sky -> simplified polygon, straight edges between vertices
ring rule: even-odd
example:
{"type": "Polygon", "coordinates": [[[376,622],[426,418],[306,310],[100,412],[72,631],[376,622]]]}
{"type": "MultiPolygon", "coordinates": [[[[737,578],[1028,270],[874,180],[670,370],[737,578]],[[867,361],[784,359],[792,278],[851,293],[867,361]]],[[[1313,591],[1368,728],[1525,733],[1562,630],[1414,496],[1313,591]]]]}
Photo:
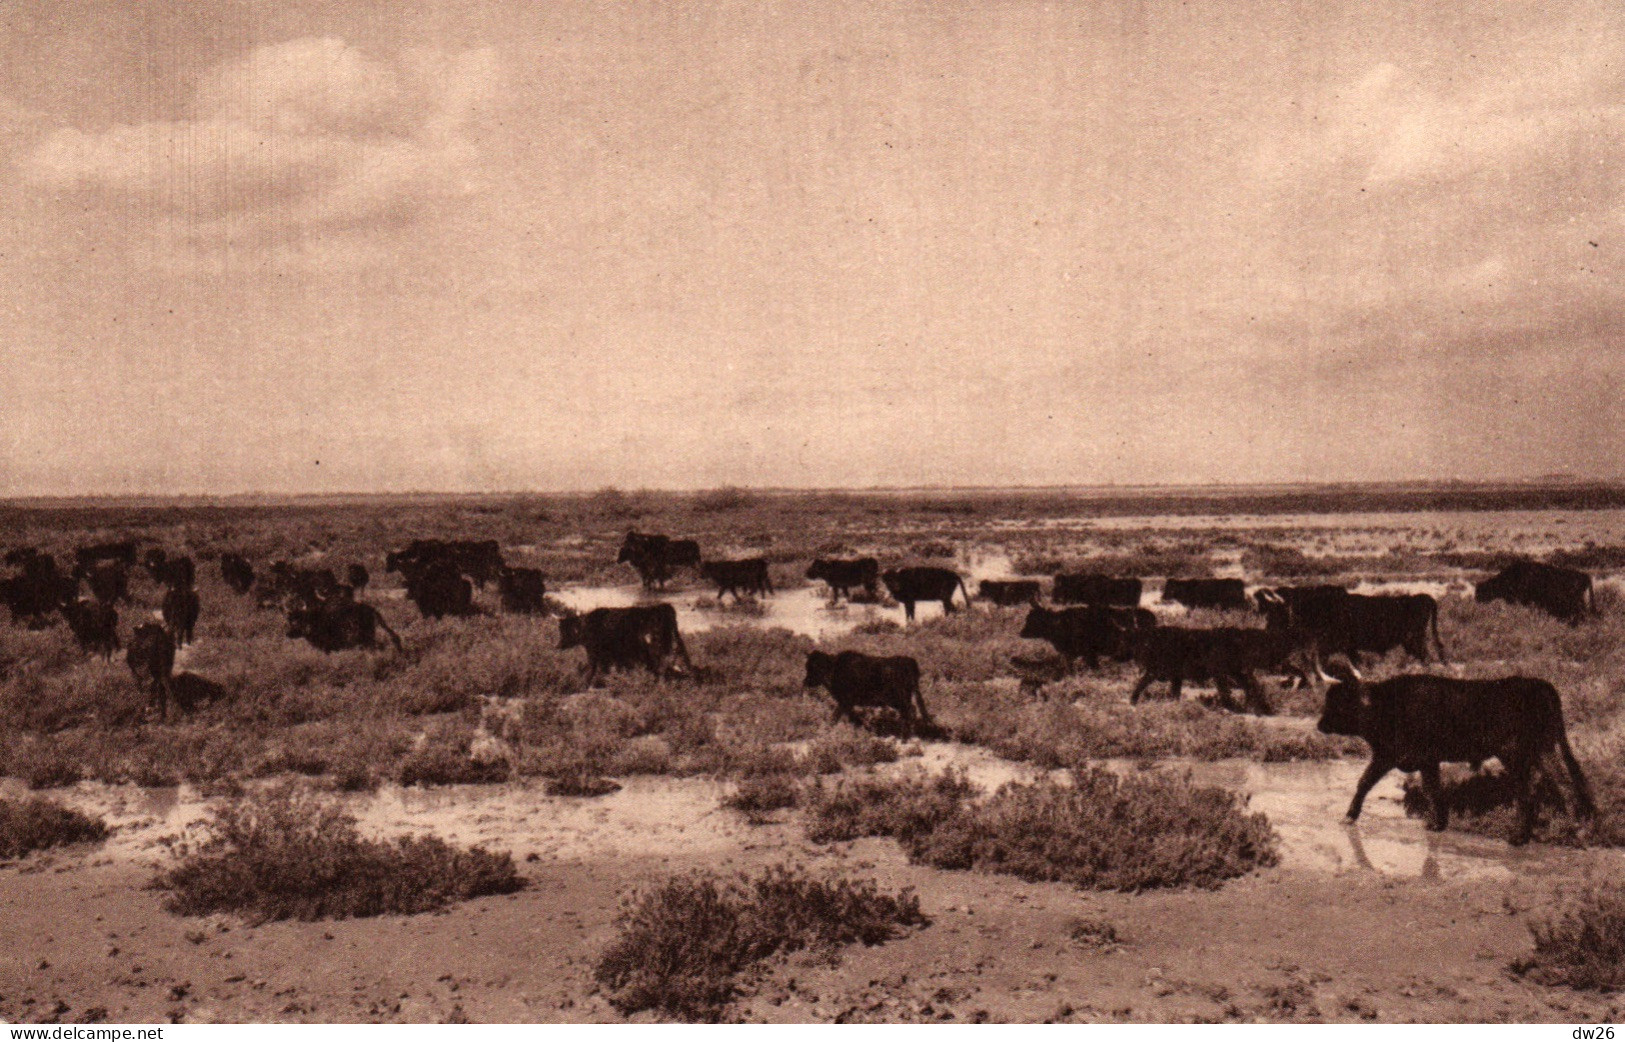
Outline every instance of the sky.
{"type": "Polygon", "coordinates": [[[1625,8],[1618,4],[1297,2],[1043,3],[1014,0],[821,0],[742,2],[523,0],[15,0],[0,7],[0,495],[968,485],[1166,484],[1625,475],[1625,8]]]}

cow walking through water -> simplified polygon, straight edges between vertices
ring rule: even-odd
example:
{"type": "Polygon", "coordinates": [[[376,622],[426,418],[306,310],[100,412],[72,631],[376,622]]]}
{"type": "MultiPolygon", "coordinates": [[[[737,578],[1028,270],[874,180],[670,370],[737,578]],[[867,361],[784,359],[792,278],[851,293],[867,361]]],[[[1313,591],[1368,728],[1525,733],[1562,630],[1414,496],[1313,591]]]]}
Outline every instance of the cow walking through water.
{"type": "Polygon", "coordinates": [[[842,595],[851,600],[851,589],[861,586],[872,600],[877,596],[880,573],[878,559],[871,557],[850,559],[815,559],[804,574],[807,579],[824,581],[829,588],[831,604],[837,602],[842,595]]]}
{"type": "Polygon", "coordinates": [[[1591,818],[1597,813],[1590,788],[1568,741],[1559,692],[1545,680],[1523,677],[1488,680],[1467,680],[1426,675],[1404,675],[1368,685],[1347,660],[1337,656],[1327,663],[1328,672],[1339,681],[1328,688],[1318,728],[1322,733],[1359,737],[1371,747],[1372,759],[1358,782],[1345,819],[1351,824],[1359,818],[1368,791],[1391,770],[1419,771],[1430,806],[1429,830],[1441,831],[1448,825],[1448,808],[1443,798],[1439,767],[1444,761],[1478,765],[1490,757],[1498,758],[1516,787],[1519,815],[1509,842],[1519,846],[1530,838],[1534,822],[1533,769],[1553,751],[1560,753],[1571,780],[1578,817],[1591,818]]]}
{"type": "Polygon", "coordinates": [[[968,608],[971,598],[960,575],[953,570],[935,567],[911,567],[885,571],[881,577],[892,597],[903,604],[907,621],[915,620],[915,604],[920,601],[941,601],[945,613],[952,613],[955,609],[952,599],[956,590],[962,594],[968,608]]]}
{"type": "Polygon", "coordinates": [[[671,672],[674,659],[680,661],[685,672],[692,674],[694,669],[678,627],[675,608],[670,603],[618,608],[597,608],[583,615],[566,615],[559,620],[560,649],[583,647],[588,657],[587,687],[593,687],[601,673],[611,669],[629,670],[646,669],[660,678],[671,672]]]}
{"type": "Polygon", "coordinates": [[[763,557],[745,560],[704,562],[700,569],[702,575],[718,586],[718,603],[728,593],[732,592],[737,602],[742,599],[741,591],[757,596],[766,596],[773,592],[770,579],[768,562],[763,557]]]}
{"type": "Polygon", "coordinates": [[[808,654],[804,688],[824,687],[836,702],[831,722],[837,722],[844,716],[856,726],[862,725],[854,710],[858,707],[891,708],[900,718],[905,737],[912,737],[920,724],[930,725],[930,718],[920,694],[920,669],[916,659],[906,656],[877,657],[854,651],[844,651],[836,655],[815,651],[808,654]]]}

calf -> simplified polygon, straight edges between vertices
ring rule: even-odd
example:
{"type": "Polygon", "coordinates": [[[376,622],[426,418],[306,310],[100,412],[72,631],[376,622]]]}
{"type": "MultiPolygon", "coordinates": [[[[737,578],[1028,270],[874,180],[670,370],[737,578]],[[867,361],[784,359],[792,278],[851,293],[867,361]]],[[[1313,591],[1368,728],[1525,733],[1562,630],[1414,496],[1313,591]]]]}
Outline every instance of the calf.
{"type": "Polygon", "coordinates": [[[547,609],[545,601],[546,591],[545,578],[540,569],[504,566],[497,574],[498,587],[503,610],[512,613],[545,613],[547,609]]]}
{"type": "Polygon", "coordinates": [[[1357,821],[1367,792],[1392,769],[1419,772],[1432,810],[1428,827],[1438,832],[1448,825],[1448,809],[1441,795],[1440,763],[1461,762],[1477,765],[1492,756],[1498,758],[1515,784],[1519,816],[1509,841],[1517,846],[1527,842],[1535,823],[1532,773],[1539,760],[1555,749],[1561,754],[1573,785],[1578,816],[1586,818],[1596,815],[1590,788],[1568,742],[1559,692],[1547,681],[1520,676],[1493,680],[1466,680],[1426,675],[1407,675],[1368,685],[1346,660],[1333,658],[1327,668],[1339,681],[1329,686],[1318,728],[1322,733],[1359,737],[1371,747],[1372,759],[1359,780],[1347,812],[1348,822],[1357,821]]]}
{"type": "Polygon", "coordinates": [[[438,619],[445,616],[467,616],[475,614],[472,583],[453,567],[442,562],[421,569],[408,568],[406,572],[407,597],[416,605],[424,618],[438,619]]]}
{"type": "Polygon", "coordinates": [[[824,581],[830,589],[832,603],[844,595],[850,600],[850,589],[862,586],[873,600],[877,595],[880,570],[877,559],[870,557],[852,559],[815,559],[805,573],[807,579],[824,581]]]}
{"type": "Polygon", "coordinates": [[[370,574],[365,566],[358,563],[352,563],[346,567],[346,582],[356,595],[361,595],[370,583],[370,574]]]}
{"type": "Polygon", "coordinates": [[[718,602],[731,591],[738,602],[741,598],[741,590],[757,596],[765,596],[772,593],[768,563],[763,557],[744,560],[707,562],[700,566],[701,575],[718,585],[718,602]]]}
{"type": "Polygon", "coordinates": [[[1184,682],[1213,682],[1223,707],[1236,710],[1231,694],[1232,688],[1240,686],[1246,694],[1247,707],[1260,715],[1269,715],[1273,710],[1254,671],[1276,666],[1284,653],[1280,636],[1261,629],[1228,627],[1209,629],[1162,627],[1140,634],[1133,657],[1143,671],[1129,698],[1134,705],[1154,681],[1167,681],[1173,699],[1180,699],[1184,682]]]}
{"type": "Polygon", "coordinates": [[[111,603],[98,600],[77,599],[63,604],[60,610],[77,643],[86,651],[110,660],[113,654],[120,646],[117,630],[118,615],[116,609],[111,603]]]}
{"type": "Polygon", "coordinates": [[[1112,577],[1090,574],[1071,574],[1064,573],[1055,575],[1052,590],[1052,599],[1058,604],[1093,604],[1126,607],[1138,607],[1142,596],[1142,583],[1140,579],[1112,577]]]}
{"type": "Polygon", "coordinates": [[[643,668],[661,678],[670,672],[673,657],[680,659],[686,673],[695,671],[678,627],[675,609],[669,603],[618,608],[597,608],[583,615],[566,615],[560,619],[560,649],[584,647],[588,658],[587,687],[593,686],[601,673],[611,669],[629,670],[643,668]]]}
{"type": "Polygon", "coordinates": [[[149,707],[157,707],[160,722],[166,720],[169,695],[175,655],[175,646],[169,633],[160,624],[146,623],[134,629],[126,655],[126,660],[139,689],[148,694],[149,707]]]}
{"type": "Polygon", "coordinates": [[[907,620],[912,621],[915,617],[915,606],[918,601],[941,601],[945,613],[951,613],[955,610],[952,599],[956,589],[963,594],[967,607],[970,602],[970,596],[957,572],[940,567],[909,567],[884,571],[882,578],[892,597],[904,605],[907,620]]]}
{"type": "Polygon", "coordinates": [[[1597,614],[1591,577],[1585,572],[1523,560],[1512,563],[1495,576],[1477,584],[1474,599],[1481,603],[1497,600],[1536,607],[1572,625],[1579,623],[1587,615],[1597,614]]]}
{"type": "Polygon", "coordinates": [[[1190,608],[1206,608],[1222,610],[1247,610],[1251,605],[1247,597],[1244,582],[1240,579],[1183,579],[1169,578],[1165,583],[1161,596],[1162,600],[1182,604],[1190,608]]]}
{"type": "Polygon", "coordinates": [[[200,599],[194,588],[177,586],[169,589],[162,600],[161,613],[165,625],[172,636],[177,647],[183,647],[193,642],[195,628],[200,612],[200,599]]]}
{"type": "Polygon", "coordinates": [[[1040,584],[1037,580],[982,580],[979,585],[978,597],[1004,607],[1036,603],[1041,593],[1040,584]]]}
{"type": "Polygon", "coordinates": [[[381,628],[389,637],[397,651],[403,650],[402,642],[377,609],[369,604],[342,597],[324,601],[312,601],[296,604],[287,610],[287,634],[290,638],[307,640],[312,646],[329,653],[352,648],[371,648],[377,646],[377,629],[381,628]]]}
{"type": "Polygon", "coordinates": [[[239,595],[247,594],[254,585],[255,577],[254,570],[249,561],[241,555],[229,552],[221,555],[220,568],[222,579],[229,588],[239,595]]]}
{"type": "Polygon", "coordinates": [[[930,719],[920,693],[920,669],[916,659],[906,656],[878,657],[854,651],[844,651],[836,655],[815,651],[808,654],[804,688],[825,687],[836,702],[832,723],[846,717],[855,725],[862,726],[854,710],[859,706],[892,708],[901,720],[905,737],[911,737],[916,731],[916,709],[919,722],[929,725],[930,719]]]}
{"type": "Polygon", "coordinates": [[[1035,606],[1030,609],[1019,635],[1024,638],[1046,640],[1062,657],[1068,672],[1072,671],[1076,659],[1083,658],[1091,669],[1098,669],[1101,656],[1121,660],[1131,658],[1138,634],[1156,628],[1156,617],[1147,609],[1131,609],[1100,606],[1077,606],[1056,610],[1035,606]]]}

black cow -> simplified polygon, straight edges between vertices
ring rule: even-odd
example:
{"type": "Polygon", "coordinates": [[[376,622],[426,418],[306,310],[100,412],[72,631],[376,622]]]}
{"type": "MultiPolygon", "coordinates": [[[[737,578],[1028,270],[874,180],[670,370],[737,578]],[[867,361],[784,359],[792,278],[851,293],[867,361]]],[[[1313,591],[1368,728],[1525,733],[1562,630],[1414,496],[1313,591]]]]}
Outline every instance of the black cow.
{"type": "Polygon", "coordinates": [[[487,582],[495,578],[504,564],[500,546],[495,540],[474,541],[460,540],[419,539],[411,542],[405,550],[389,552],[386,556],[386,572],[397,572],[409,576],[413,569],[421,571],[433,566],[446,566],[467,577],[482,590],[487,582]]]}
{"type": "Polygon", "coordinates": [[[187,714],[194,712],[199,706],[219,701],[226,696],[227,690],[223,685],[194,673],[182,672],[173,676],[170,680],[170,692],[177,706],[187,714]]]}
{"type": "Polygon", "coordinates": [[[768,562],[763,557],[743,560],[705,562],[700,567],[700,574],[718,586],[718,603],[729,592],[733,593],[737,602],[742,599],[741,591],[758,596],[765,596],[773,592],[770,579],[768,562]]]}
{"type": "Polygon", "coordinates": [[[953,570],[936,567],[908,567],[884,571],[882,578],[892,598],[904,604],[906,619],[912,621],[915,617],[915,606],[918,601],[941,601],[945,614],[955,611],[952,599],[956,589],[963,594],[967,607],[970,602],[970,596],[959,574],[953,570]]]}
{"type": "Polygon", "coordinates": [[[658,584],[662,589],[676,567],[701,568],[701,557],[698,543],[693,540],[674,540],[665,535],[641,533],[629,529],[617,557],[617,563],[630,563],[638,573],[645,589],[653,589],[658,584]]]}
{"type": "Polygon", "coordinates": [[[406,574],[407,597],[416,605],[424,618],[438,619],[445,616],[467,616],[475,614],[472,582],[447,562],[437,562],[420,569],[410,568],[406,574]]]}
{"type": "Polygon", "coordinates": [[[1045,640],[1061,655],[1069,673],[1077,659],[1083,658],[1091,669],[1098,669],[1101,656],[1124,661],[1132,656],[1137,635],[1157,626],[1154,614],[1145,609],[1116,608],[1096,605],[1049,609],[1035,605],[1029,611],[1019,635],[1023,638],[1045,640]]]}
{"type": "Polygon", "coordinates": [[[1246,610],[1252,606],[1247,597],[1245,583],[1240,579],[1215,579],[1209,578],[1187,579],[1169,578],[1165,583],[1161,596],[1163,601],[1179,603],[1191,608],[1206,608],[1224,610],[1246,610]]]}
{"type": "Polygon", "coordinates": [[[1227,709],[1236,710],[1230,691],[1240,686],[1246,694],[1247,707],[1260,715],[1269,715],[1273,710],[1255,672],[1262,669],[1279,669],[1293,649],[1283,634],[1255,628],[1224,627],[1209,629],[1160,627],[1138,635],[1133,658],[1143,671],[1129,698],[1134,705],[1154,681],[1167,681],[1172,699],[1179,700],[1184,682],[1215,684],[1221,704],[1227,709]]]}
{"type": "Polygon", "coordinates": [[[22,572],[0,581],[0,600],[5,603],[14,621],[31,629],[41,629],[50,625],[52,615],[65,604],[76,599],[78,583],[73,577],[58,570],[55,559],[50,554],[34,553],[22,560],[22,572]]]}
{"type": "Polygon", "coordinates": [[[843,651],[836,655],[815,651],[808,654],[804,688],[825,687],[836,702],[832,722],[838,721],[844,716],[854,724],[862,726],[854,707],[880,707],[894,709],[901,721],[905,737],[911,737],[917,729],[916,710],[919,723],[930,724],[930,718],[920,693],[920,667],[914,658],[906,656],[877,657],[854,651],[843,651]]]}
{"type": "Polygon", "coordinates": [[[130,602],[129,573],[126,565],[120,560],[103,560],[75,570],[75,577],[84,580],[94,597],[104,603],[111,604],[119,601],[130,602]]]}
{"type": "Polygon", "coordinates": [[[154,580],[162,581],[164,572],[168,559],[166,551],[160,547],[153,547],[148,549],[142,557],[142,564],[154,580]]]}
{"type": "Polygon", "coordinates": [[[1052,591],[1052,599],[1058,604],[1089,604],[1128,607],[1138,607],[1143,592],[1141,579],[1112,577],[1093,574],[1073,574],[1064,573],[1055,575],[1052,591]]]}
{"type": "Polygon", "coordinates": [[[498,574],[497,578],[503,611],[515,613],[544,613],[548,610],[545,602],[546,590],[544,574],[539,569],[505,566],[498,574]]]}
{"type": "Polygon", "coordinates": [[[1597,614],[1592,579],[1587,573],[1573,569],[1548,565],[1528,560],[1519,560],[1506,567],[1496,575],[1478,584],[1475,590],[1475,599],[1480,603],[1499,600],[1536,607],[1573,626],[1589,614],[1597,614]]]}
{"type": "Polygon", "coordinates": [[[1559,692],[1545,680],[1521,677],[1486,680],[1466,680],[1426,675],[1406,675],[1367,685],[1346,661],[1333,658],[1327,666],[1340,682],[1330,685],[1318,727],[1322,733],[1361,737],[1372,749],[1372,759],[1359,780],[1346,816],[1349,823],[1357,820],[1369,789],[1393,768],[1419,772],[1432,809],[1428,828],[1438,832],[1448,825],[1448,808],[1442,798],[1439,772],[1441,762],[1465,762],[1476,766],[1492,756],[1498,758],[1514,783],[1518,799],[1518,820],[1509,841],[1516,845],[1527,842],[1534,824],[1533,769],[1554,747],[1561,753],[1574,788],[1578,816],[1590,818],[1596,814],[1590,788],[1568,742],[1559,692]]]}
{"type": "Polygon", "coordinates": [[[1017,606],[1036,603],[1041,593],[1039,580],[982,580],[979,584],[978,596],[999,606],[1017,606]]]}
{"type": "Polygon", "coordinates": [[[327,652],[356,648],[371,648],[377,645],[377,629],[382,628],[399,652],[403,643],[378,610],[371,605],[339,596],[329,600],[296,604],[287,610],[287,636],[296,639],[303,638],[320,650],[327,652]]]}
{"type": "Polygon", "coordinates": [[[139,688],[148,694],[149,707],[157,707],[160,721],[167,719],[167,708],[175,655],[175,647],[170,635],[163,627],[155,623],[148,623],[137,627],[132,635],[126,654],[126,661],[139,688]]]}
{"type": "Polygon", "coordinates": [[[168,558],[162,567],[157,577],[163,584],[172,588],[191,589],[195,586],[195,563],[191,557],[185,554],[168,558]]]}
{"type": "Polygon", "coordinates": [[[862,586],[872,600],[877,596],[880,569],[877,559],[870,557],[853,559],[827,559],[821,558],[814,560],[805,573],[807,579],[824,581],[830,589],[832,603],[844,595],[850,600],[850,589],[862,586]]]}
{"type": "Polygon", "coordinates": [[[117,630],[118,612],[111,602],[97,600],[77,599],[63,604],[60,610],[77,643],[88,652],[101,655],[105,659],[110,660],[113,654],[120,646],[117,630]]]}
{"type": "Polygon", "coordinates": [[[693,667],[678,627],[675,609],[669,603],[619,608],[597,608],[583,615],[566,615],[560,619],[560,649],[584,647],[588,658],[587,687],[593,686],[601,672],[611,669],[630,670],[644,668],[661,678],[670,672],[673,655],[680,659],[685,672],[692,673],[693,667]]]}
{"type": "Polygon", "coordinates": [[[358,563],[350,563],[346,569],[346,582],[356,595],[362,594],[370,583],[370,574],[365,566],[358,563]]]}
{"type": "Polygon", "coordinates": [[[255,572],[249,561],[241,555],[229,552],[221,555],[220,568],[222,579],[229,588],[239,595],[248,593],[255,583],[255,572]]]}
{"type": "Polygon", "coordinates": [[[1298,629],[1315,635],[1321,655],[1340,654],[1351,656],[1363,652],[1381,655],[1399,646],[1423,663],[1431,660],[1435,652],[1440,663],[1448,661],[1438,631],[1438,605],[1430,595],[1355,595],[1339,587],[1314,587],[1295,590],[1260,591],[1256,599],[1266,618],[1267,628],[1280,631],[1298,629]]]}
{"type": "Polygon", "coordinates": [[[193,642],[195,628],[200,612],[200,601],[197,592],[191,587],[174,586],[170,588],[164,595],[161,605],[162,618],[177,647],[182,647],[193,642]]]}
{"type": "Polygon", "coordinates": [[[134,566],[137,561],[137,543],[134,539],[121,541],[79,546],[74,550],[74,561],[77,570],[87,571],[94,564],[105,561],[117,562],[129,566],[134,566]]]}
{"type": "Polygon", "coordinates": [[[23,545],[14,547],[6,551],[3,560],[6,565],[16,567],[23,567],[33,558],[40,555],[40,551],[36,547],[23,545]]]}

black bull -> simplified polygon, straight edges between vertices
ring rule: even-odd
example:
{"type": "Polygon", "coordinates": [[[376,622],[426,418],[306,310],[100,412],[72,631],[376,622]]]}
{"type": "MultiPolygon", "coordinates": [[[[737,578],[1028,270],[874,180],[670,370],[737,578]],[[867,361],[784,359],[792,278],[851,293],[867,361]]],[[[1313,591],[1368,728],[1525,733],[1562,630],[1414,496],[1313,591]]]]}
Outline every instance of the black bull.
{"type": "Polygon", "coordinates": [[[836,702],[832,722],[845,717],[855,725],[861,724],[855,712],[856,707],[891,708],[900,718],[905,736],[913,736],[919,723],[930,724],[930,718],[920,694],[920,669],[916,659],[906,656],[877,657],[854,651],[844,651],[836,655],[815,651],[808,654],[804,688],[825,687],[836,702]]]}
{"type": "Polygon", "coordinates": [[[1429,828],[1438,832],[1448,825],[1448,808],[1443,799],[1439,772],[1442,761],[1478,765],[1490,757],[1498,758],[1515,784],[1519,816],[1509,841],[1516,845],[1527,841],[1534,825],[1533,768],[1555,748],[1562,756],[1575,791],[1575,803],[1580,817],[1595,816],[1590,788],[1568,742],[1559,692],[1547,681],[1520,676],[1493,680],[1469,680],[1413,674],[1366,685],[1346,663],[1335,659],[1329,666],[1342,681],[1329,687],[1318,728],[1322,733],[1361,737],[1371,747],[1372,759],[1359,781],[1347,812],[1347,821],[1357,821],[1367,792],[1392,769],[1420,772],[1431,809],[1429,828]]]}
{"type": "Polygon", "coordinates": [[[692,674],[694,669],[678,627],[675,608],[669,604],[616,608],[597,608],[583,615],[567,615],[560,619],[560,649],[584,647],[588,658],[587,686],[593,686],[602,672],[612,669],[630,670],[643,668],[660,677],[670,672],[673,658],[679,659],[687,672],[692,674]]]}

